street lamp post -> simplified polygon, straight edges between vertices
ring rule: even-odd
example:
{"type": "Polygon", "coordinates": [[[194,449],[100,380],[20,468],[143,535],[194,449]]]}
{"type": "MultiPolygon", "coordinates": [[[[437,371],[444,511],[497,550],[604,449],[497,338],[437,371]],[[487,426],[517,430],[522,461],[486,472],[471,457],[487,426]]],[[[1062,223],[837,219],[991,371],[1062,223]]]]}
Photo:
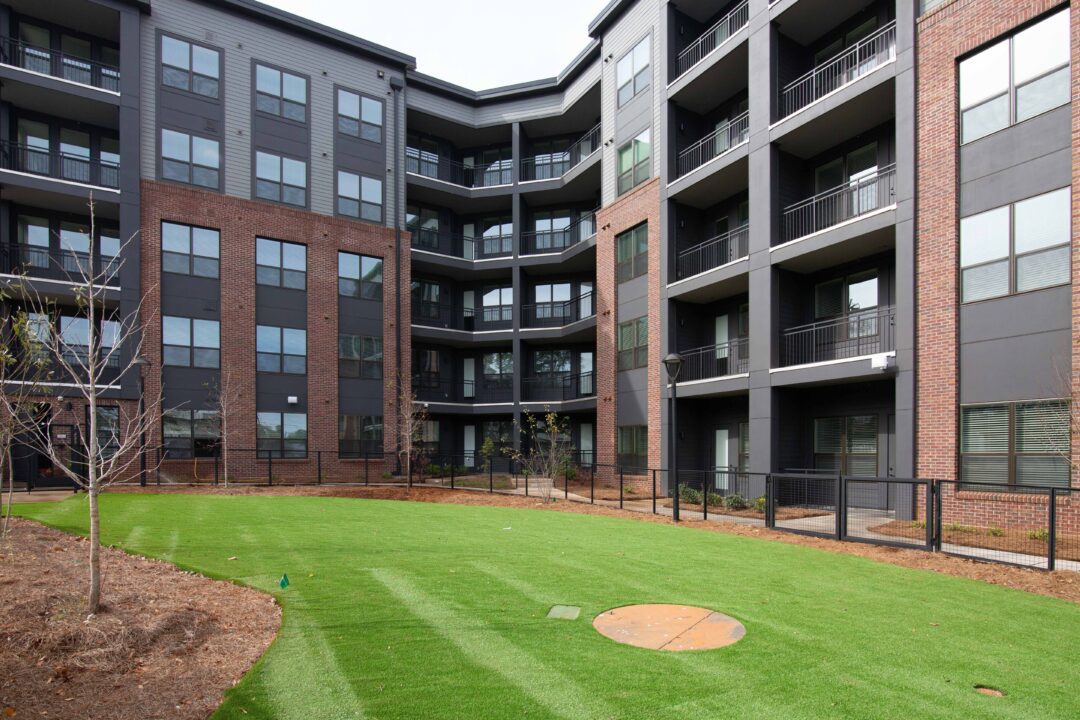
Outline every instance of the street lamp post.
{"type": "Polygon", "coordinates": [[[677,424],[676,420],[677,400],[677,380],[683,360],[678,353],[670,353],[663,360],[671,386],[670,405],[670,436],[669,447],[671,476],[673,484],[673,522],[679,522],[679,490],[677,458],[677,424]]]}
{"type": "Polygon", "coordinates": [[[138,412],[140,431],[140,486],[146,487],[146,432],[145,401],[145,383],[144,368],[149,364],[145,357],[140,355],[133,360],[133,365],[137,367],[139,372],[139,403],[138,412]]]}

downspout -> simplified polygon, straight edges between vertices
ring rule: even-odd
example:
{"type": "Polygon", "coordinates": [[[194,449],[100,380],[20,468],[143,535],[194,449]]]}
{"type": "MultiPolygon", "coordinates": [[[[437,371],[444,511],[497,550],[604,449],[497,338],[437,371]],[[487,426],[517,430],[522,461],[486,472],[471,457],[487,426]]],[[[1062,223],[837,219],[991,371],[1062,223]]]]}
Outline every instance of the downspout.
{"type": "MultiPolygon", "coordinates": [[[[394,157],[393,166],[395,200],[394,205],[395,249],[395,272],[396,282],[395,305],[395,334],[396,338],[395,353],[397,383],[401,385],[404,381],[402,374],[402,361],[401,298],[403,290],[401,282],[402,274],[402,236],[400,219],[402,215],[401,210],[401,191],[403,180],[400,172],[401,150],[404,146],[402,134],[403,130],[400,101],[403,96],[405,86],[404,79],[393,76],[388,80],[394,96],[395,134],[393,153],[394,157]]],[[[402,446],[400,432],[396,433],[396,456],[400,458],[402,446]]],[[[402,388],[398,387],[398,416],[397,421],[400,429],[400,422],[402,388]]]]}

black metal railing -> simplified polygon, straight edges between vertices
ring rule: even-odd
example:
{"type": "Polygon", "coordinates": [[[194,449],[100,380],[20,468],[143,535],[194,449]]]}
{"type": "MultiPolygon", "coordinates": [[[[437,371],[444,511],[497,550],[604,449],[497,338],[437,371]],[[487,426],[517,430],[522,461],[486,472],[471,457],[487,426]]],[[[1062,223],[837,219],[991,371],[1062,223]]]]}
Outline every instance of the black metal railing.
{"type": "Polygon", "coordinates": [[[475,237],[457,233],[442,232],[428,229],[414,229],[409,230],[412,234],[412,247],[450,256],[471,260],[511,256],[513,251],[513,235],[492,235],[475,237]]]}
{"type": "Polygon", "coordinates": [[[86,155],[78,155],[12,142],[0,144],[0,168],[98,186],[112,188],[119,188],[119,168],[117,164],[86,155]]]}
{"type": "Polygon", "coordinates": [[[407,172],[469,188],[490,187],[513,184],[513,161],[508,159],[486,164],[467,164],[448,158],[424,152],[415,147],[406,147],[406,168],[407,172]]]}
{"type": "Polygon", "coordinates": [[[679,152],[676,163],[677,176],[681,177],[712,160],[726,153],[747,141],[749,132],[748,112],[744,112],[685,149],[679,152]]]}
{"type": "Polygon", "coordinates": [[[783,210],[781,228],[782,241],[786,242],[800,238],[891,205],[895,202],[896,165],[888,165],[867,176],[855,179],[789,206],[783,210]]]}
{"type": "Polygon", "coordinates": [[[567,301],[534,303],[521,306],[523,327],[534,328],[559,327],[593,316],[595,312],[594,296],[592,292],[587,292],[567,301]]]}
{"type": "Polygon", "coordinates": [[[119,68],[96,61],[25,43],[15,39],[0,37],[0,63],[16,66],[30,71],[55,77],[77,83],[115,92],[119,92],[119,68]]]}
{"type": "Polygon", "coordinates": [[[748,2],[744,1],[735,7],[678,54],[676,61],[676,80],[700,62],[709,54],[721,46],[736,33],[748,24],[749,15],[748,2]]]}
{"type": "Polygon", "coordinates": [[[577,374],[561,374],[537,376],[522,379],[522,399],[527,402],[556,401],[566,401],[592,397],[596,395],[595,378],[594,372],[585,372],[577,374]]]}
{"type": "Polygon", "coordinates": [[[48,248],[16,243],[0,246],[3,257],[3,271],[22,274],[29,276],[73,282],[80,282],[89,277],[95,278],[95,282],[113,284],[120,265],[119,258],[55,248],[48,248]]]}
{"type": "Polygon", "coordinates": [[[782,366],[788,366],[857,357],[895,350],[895,309],[892,305],[864,311],[854,311],[844,316],[790,328],[782,332],[781,340],[782,366]]]}
{"type": "Polygon", "coordinates": [[[412,304],[412,321],[414,325],[469,331],[509,329],[512,327],[513,305],[488,306],[474,309],[456,307],[449,302],[415,301],[412,304]]]}
{"type": "Polygon", "coordinates": [[[562,251],[596,235],[595,209],[584,214],[577,220],[564,228],[545,230],[535,230],[522,232],[522,254],[538,254],[562,251]]]}
{"type": "Polygon", "coordinates": [[[413,376],[412,384],[418,400],[432,402],[477,403],[513,402],[513,376],[482,376],[476,380],[458,379],[447,379],[435,374],[421,373],[413,376]]]}
{"type": "Polygon", "coordinates": [[[601,128],[598,124],[563,151],[549,153],[522,159],[520,165],[520,181],[544,180],[560,178],[589,157],[599,149],[600,143],[601,128]]]}
{"type": "Polygon", "coordinates": [[[713,345],[678,352],[683,357],[683,363],[679,378],[679,382],[721,377],[748,372],[749,348],[749,338],[742,337],[713,345]]]}
{"type": "Polygon", "coordinates": [[[894,20],[879,30],[783,87],[780,93],[780,117],[784,118],[813,103],[832,92],[860,78],[874,69],[895,58],[896,26],[894,20]]]}
{"type": "Polygon", "coordinates": [[[682,279],[696,275],[748,256],[749,225],[745,225],[679,252],[676,261],[677,278],[682,279]]]}

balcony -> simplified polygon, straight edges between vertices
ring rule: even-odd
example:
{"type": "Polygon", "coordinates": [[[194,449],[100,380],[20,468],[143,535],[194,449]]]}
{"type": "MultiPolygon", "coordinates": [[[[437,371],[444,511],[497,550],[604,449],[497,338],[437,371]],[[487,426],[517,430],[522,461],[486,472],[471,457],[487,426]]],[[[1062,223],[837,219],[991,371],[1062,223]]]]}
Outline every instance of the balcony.
{"type": "Polygon", "coordinates": [[[513,184],[513,162],[509,160],[499,160],[486,165],[465,164],[409,145],[406,149],[406,172],[424,177],[430,178],[466,188],[486,188],[513,184]]]}
{"type": "Polygon", "coordinates": [[[466,403],[508,403],[513,401],[513,385],[512,376],[486,376],[478,380],[453,380],[443,378],[435,374],[421,373],[413,376],[412,387],[419,401],[429,402],[466,403]]]}
{"type": "Polygon", "coordinates": [[[826,96],[852,83],[895,58],[896,26],[894,21],[788,84],[781,89],[779,101],[779,113],[781,118],[785,118],[817,102],[826,96]]]}
{"type": "Polygon", "coordinates": [[[601,125],[598,124],[575,142],[566,150],[561,152],[544,154],[522,159],[520,166],[520,180],[523,182],[556,179],[561,178],[588,158],[600,148],[601,125]]]}
{"type": "Polygon", "coordinates": [[[735,148],[748,140],[749,128],[748,113],[744,112],[734,118],[727,124],[719,128],[687,148],[679,152],[676,163],[676,169],[677,177],[681,177],[735,148]]]}
{"type": "Polygon", "coordinates": [[[682,251],[677,255],[676,270],[678,279],[688,278],[748,256],[749,230],[748,224],[707,240],[700,244],[682,251]]]}
{"type": "Polygon", "coordinates": [[[748,24],[749,16],[748,2],[742,2],[712,26],[696,40],[678,54],[675,64],[675,79],[679,78],[699,63],[707,56],[728,41],[731,37],[748,24]]]}
{"type": "Polygon", "coordinates": [[[896,165],[888,165],[862,177],[852,178],[846,183],[789,206],[783,210],[781,226],[781,243],[789,242],[890,206],[895,202],[896,165]]]}
{"type": "Polygon", "coordinates": [[[0,37],[0,63],[87,86],[116,93],[119,93],[119,68],[92,60],[67,54],[55,50],[30,45],[14,39],[0,37]]]}
{"type": "Polygon", "coordinates": [[[596,393],[594,373],[590,372],[585,372],[574,375],[549,375],[526,378],[522,379],[522,399],[526,402],[562,402],[594,397],[596,393]]]}
{"type": "Polygon", "coordinates": [[[489,330],[507,330],[512,329],[513,305],[486,306],[476,310],[469,308],[455,310],[451,303],[413,300],[413,324],[424,326],[465,331],[469,332],[489,330]]]}
{"type": "Polygon", "coordinates": [[[112,284],[119,269],[120,263],[119,258],[95,255],[66,249],[50,248],[22,244],[0,245],[1,265],[4,272],[38,278],[78,283],[85,282],[85,275],[91,274],[97,283],[112,284]]]}
{"type": "Polygon", "coordinates": [[[744,337],[717,344],[679,352],[683,359],[683,363],[679,379],[680,383],[690,381],[724,377],[748,372],[749,362],[749,339],[744,337]]]}
{"type": "Polygon", "coordinates": [[[115,189],[119,187],[119,168],[116,163],[85,155],[79,155],[11,142],[0,144],[0,169],[59,179],[83,184],[115,189]]]}
{"type": "Polygon", "coordinates": [[[781,367],[847,359],[887,352],[895,350],[895,309],[892,305],[874,309],[854,312],[845,316],[785,329],[781,336],[781,367]]]}
{"type": "Polygon", "coordinates": [[[528,255],[533,254],[558,253],[596,235],[595,210],[583,215],[578,220],[563,228],[544,230],[536,230],[522,232],[522,254],[528,255]]]}
{"type": "Polygon", "coordinates": [[[513,255],[513,235],[493,235],[476,238],[457,233],[446,233],[428,229],[412,229],[412,246],[417,249],[469,260],[478,260],[505,257],[513,255]]]}
{"type": "Polygon", "coordinates": [[[592,292],[587,292],[578,297],[567,301],[534,303],[521,306],[522,316],[522,326],[526,328],[551,328],[562,327],[593,316],[595,311],[592,292]]]}

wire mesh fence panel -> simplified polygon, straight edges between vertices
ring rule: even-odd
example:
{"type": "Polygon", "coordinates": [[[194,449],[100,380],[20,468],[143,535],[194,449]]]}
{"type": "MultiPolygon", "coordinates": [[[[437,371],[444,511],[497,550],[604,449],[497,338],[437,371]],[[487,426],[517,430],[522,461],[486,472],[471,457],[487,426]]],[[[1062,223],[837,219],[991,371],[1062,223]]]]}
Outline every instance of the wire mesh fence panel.
{"type": "Polygon", "coordinates": [[[703,505],[708,519],[745,524],[764,525],[766,512],[766,474],[745,472],[727,469],[702,470],[708,490],[703,497],[703,505]]]}
{"type": "Polygon", "coordinates": [[[838,536],[838,497],[840,485],[838,476],[818,475],[772,474],[772,486],[774,527],[781,530],[832,537],[838,536]]]}
{"type": "Polygon", "coordinates": [[[1046,569],[1051,551],[1050,506],[1051,488],[1012,488],[998,484],[986,484],[966,482],[938,481],[936,522],[937,548],[946,553],[977,559],[1046,569]]]}
{"type": "Polygon", "coordinates": [[[1080,498],[1076,491],[1070,492],[1056,488],[1053,493],[1053,510],[1054,564],[1054,569],[1080,571],[1080,498]]]}
{"type": "Polygon", "coordinates": [[[844,539],[856,540],[878,544],[907,546],[925,549],[931,549],[933,527],[927,527],[927,500],[929,483],[924,481],[886,478],[854,478],[844,477],[843,482],[844,514],[844,539]]]}

